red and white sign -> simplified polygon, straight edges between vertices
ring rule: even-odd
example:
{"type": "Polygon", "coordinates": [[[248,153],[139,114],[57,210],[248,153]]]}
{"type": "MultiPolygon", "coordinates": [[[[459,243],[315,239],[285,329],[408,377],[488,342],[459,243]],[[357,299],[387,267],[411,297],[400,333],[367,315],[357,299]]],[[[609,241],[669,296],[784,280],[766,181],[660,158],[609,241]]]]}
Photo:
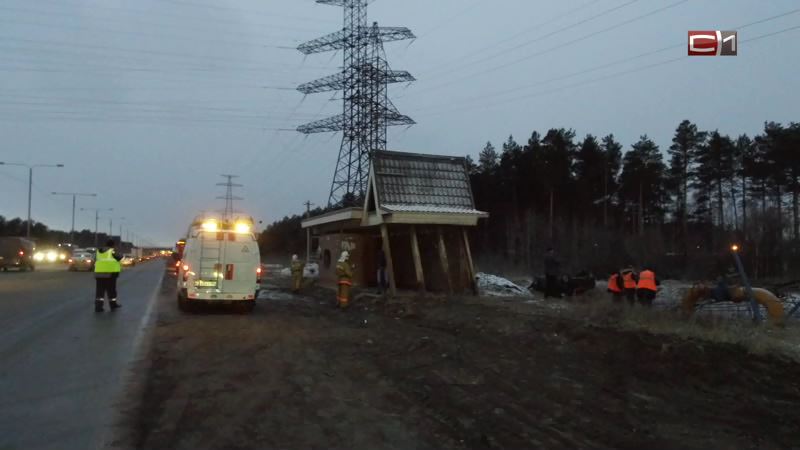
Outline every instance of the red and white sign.
{"type": "Polygon", "coordinates": [[[688,31],[688,56],[736,56],[738,49],[738,35],[736,31],[726,31],[713,30],[709,31],[688,31]]]}

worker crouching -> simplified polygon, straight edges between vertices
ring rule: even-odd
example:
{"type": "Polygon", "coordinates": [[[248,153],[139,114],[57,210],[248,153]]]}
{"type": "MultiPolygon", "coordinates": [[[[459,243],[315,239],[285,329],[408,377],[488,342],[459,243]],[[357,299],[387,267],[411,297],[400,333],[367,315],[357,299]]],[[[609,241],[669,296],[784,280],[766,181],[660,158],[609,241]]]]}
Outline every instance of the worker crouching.
{"type": "Polygon", "coordinates": [[[627,301],[630,305],[634,305],[636,301],[637,276],[633,268],[627,268],[622,271],[623,290],[625,297],[627,301]]]}
{"type": "Polygon", "coordinates": [[[353,275],[353,269],[349,261],[349,252],[343,251],[336,266],[336,272],[338,279],[337,305],[342,309],[345,309],[349,306],[353,275]]]}
{"type": "Polygon", "coordinates": [[[303,277],[303,272],[305,263],[299,259],[298,255],[294,254],[292,257],[291,265],[292,285],[292,292],[297,293],[300,291],[302,285],[303,277]]]}
{"type": "Polygon", "coordinates": [[[623,299],[623,292],[622,277],[618,271],[610,276],[608,283],[608,291],[612,296],[614,303],[622,303],[623,299]]]}
{"type": "Polygon", "coordinates": [[[644,306],[652,306],[652,305],[657,293],[657,287],[659,282],[654,272],[648,268],[647,268],[641,272],[638,277],[637,288],[637,295],[639,303],[644,306]]]}

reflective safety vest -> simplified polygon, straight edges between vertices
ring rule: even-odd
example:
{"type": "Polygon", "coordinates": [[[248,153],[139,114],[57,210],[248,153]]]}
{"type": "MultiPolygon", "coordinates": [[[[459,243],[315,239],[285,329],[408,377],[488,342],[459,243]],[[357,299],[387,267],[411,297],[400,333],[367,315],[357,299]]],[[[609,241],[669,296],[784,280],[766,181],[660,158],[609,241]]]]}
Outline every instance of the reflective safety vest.
{"type": "Polygon", "coordinates": [[[353,275],[352,266],[347,262],[338,262],[336,267],[336,271],[338,279],[338,284],[352,285],[352,281],[353,275]]]}
{"type": "Polygon", "coordinates": [[[648,270],[646,270],[641,272],[639,276],[639,280],[637,288],[642,289],[649,290],[655,292],[657,291],[656,279],[655,272],[648,270]]]}
{"type": "Polygon", "coordinates": [[[121,267],[120,262],[115,259],[113,249],[110,249],[104,252],[97,251],[95,262],[95,273],[117,273],[121,272],[121,267]]]}
{"type": "Polygon", "coordinates": [[[298,260],[296,261],[292,261],[291,264],[291,272],[294,274],[302,273],[303,271],[304,265],[303,261],[298,260]]]}
{"type": "Polygon", "coordinates": [[[612,292],[613,293],[621,293],[622,289],[619,284],[619,274],[615,272],[610,278],[608,282],[608,290],[612,292]]]}
{"type": "Polygon", "coordinates": [[[627,272],[622,275],[623,279],[623,285],[625,289],[636,289],[636,281],[634,280],[633,273],[631,272],[627,272]]]}

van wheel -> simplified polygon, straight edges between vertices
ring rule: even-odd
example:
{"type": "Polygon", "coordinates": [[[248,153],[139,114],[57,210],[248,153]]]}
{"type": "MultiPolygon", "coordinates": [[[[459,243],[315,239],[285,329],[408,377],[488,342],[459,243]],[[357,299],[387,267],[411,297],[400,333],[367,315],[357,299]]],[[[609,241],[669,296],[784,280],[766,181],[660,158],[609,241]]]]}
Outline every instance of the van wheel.
{"type": "Polygon", "coordinates": [[[250,301],[241,302],[236,305],[236,309],[239,313],[244,314],[248,314],[252,313],[255,308],[256,304],[255,300],[248,300],[250,301]]]}
{"type": "Polygon", "coordinates": [[[182,295],[178,294],[177,298],[177,302],[179,310],[183,312],[190,312],[190,306],[187,300],[182,295]]]}

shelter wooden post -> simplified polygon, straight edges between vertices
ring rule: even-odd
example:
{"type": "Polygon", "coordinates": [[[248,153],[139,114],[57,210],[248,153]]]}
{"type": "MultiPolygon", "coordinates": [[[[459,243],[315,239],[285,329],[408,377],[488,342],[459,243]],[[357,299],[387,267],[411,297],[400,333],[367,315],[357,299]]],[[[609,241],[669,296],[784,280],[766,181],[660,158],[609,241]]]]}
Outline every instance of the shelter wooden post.
{"type": "Polygon", "coordinates": [[[437,227],[439,247],[439,253],[441,265],[444,273],[448,288],[448,293],[452,295],[453,293],[453,284],[451,279],[447,254],[445,243],[441,226],[437,227]]]}
{"type": "Polygon", "coordinates": [[[416,275],[417,289],[421,291],[425,291],[425,283],[424,274],[419,247],[418,239],[415,225],[410,225],[411,247],[415,270],[416,275]]]}
{"type": "Polygon", "coordinates": [[[381,224],[382,248],[387,261],[387,269],[389,281],[390,296],[396,296],[396,285],[392,254],[391,253],[391,248],[389,238],[388,226],[385,224],[381,224]]]}
{"type": "Polygon", "coordinates": [[[476,276],[472,257],[467,229],[466,228],[462,228],[463,243],[465,251],[467,262],[467,271],[469,275],[470,279],[470,285],[475,295],[478,295],[478,291],[475,278],[476,276]]]}

